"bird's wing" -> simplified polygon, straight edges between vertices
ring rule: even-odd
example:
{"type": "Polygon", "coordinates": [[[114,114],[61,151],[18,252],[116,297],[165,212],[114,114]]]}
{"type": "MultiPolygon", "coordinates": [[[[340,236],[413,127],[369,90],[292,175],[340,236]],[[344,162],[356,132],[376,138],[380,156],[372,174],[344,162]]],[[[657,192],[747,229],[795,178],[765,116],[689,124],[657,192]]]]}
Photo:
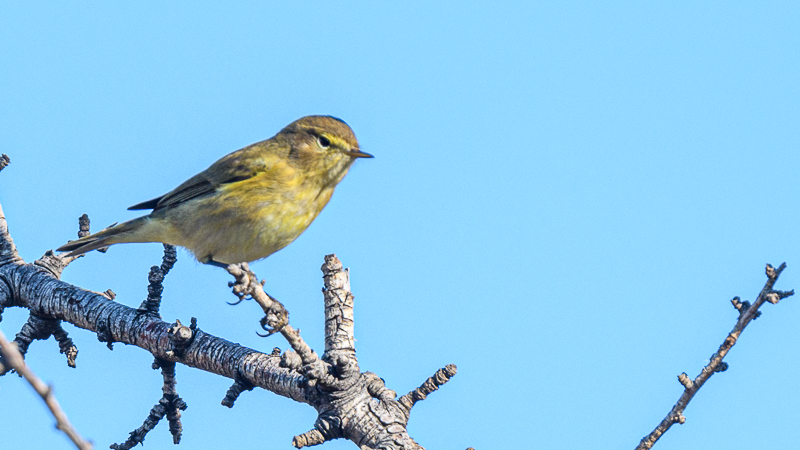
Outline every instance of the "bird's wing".
{"type": "Polygon", "coordinates": [[[132,206],[127,209],[131,210],[152,209],[156,210],[176,205],[195,198],[212,193],[221,185],[245,180],[257,175],[262,164],[258,164],[260,150],[259,143],[232,153],[224,157],[202,172],[189,179],[167,194],[132,206]]]}

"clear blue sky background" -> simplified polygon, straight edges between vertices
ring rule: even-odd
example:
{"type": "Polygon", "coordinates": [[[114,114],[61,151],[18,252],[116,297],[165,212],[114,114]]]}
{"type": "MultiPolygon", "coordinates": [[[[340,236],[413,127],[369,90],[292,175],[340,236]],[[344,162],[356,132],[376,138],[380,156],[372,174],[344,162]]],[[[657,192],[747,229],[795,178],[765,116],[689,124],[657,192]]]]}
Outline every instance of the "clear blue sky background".
{"type": "MultiPolygon", "coordinates": [[[[95,229],[137,216],[125,207],[163,194],[228,152],[271,136],[294,119],[309,114],[330,114],[346,119],[374,160],[359,161],[311,228],[288,248],[252,266],[290,310],[292,322],[316,349],[322,348],[322,255],[335,252],[352,271],[361,369],[379,373],[391,388],[405,394],[447,363],[458,364],[458,376],[413,411],[410,434],[428,449],[500,448],[631,449],[664,417],[683,390],[675,377],[684,370],[694,378],[734,325],[737,314],[728,301],[736,295],[752,300],[765,281],[764,263],[789,263],[778,288],[800,288],[798,229],[800,10],[795,2],[602,2],[457,2],[457,3],[294,2],[284,7],[257,2],[70,2],[4,3],[0,8],[0,147],[13,161],[0,175],[0,199],[21,255],[29,262],[76,236],[78,215],[89,213],[95,229]]],[[[800,298],[766,306],[729,356],[730,371],[713,377],[686,411],[687,423],[668,432],[656,448],[784,448],[797,444],[800,298]]],[[[111,353],[93,334],[65,325],[80,349],[77,369],[68,369],[53,340],[34,343],[27,361],[50,384],[77,428],[101,448],[122,440],[141,423],[160,396],[161,377],[146,351],[118,344],[111,353]]],[[[188,403],[181,448],[290,448],[291,437],[312,427],[315,411],[262,390],[244,394],[232,410],[219,406],[230,380],[179,366],[178,391],[188,403]]],[[[232,308],[225,271],[198,264],[184,250],[165,283],[164,320],[198,318],[201,329],[263,351],[287,346],[279,337],[257,338],[259,310],[252,301],[232,308]]],[[[114,290],[120,302],[136,307],[146,295],[147,270],[161,259],[161,245],[139,243],[88,255],[67,268],[62,279],[95,291],[114,290]]],[[[0,378],[1,448],[70,448],[37,398],[17,377],[0,378]]],[[[146,438],[147,449],[175,449],[163,422],[146,438]]],[[[4,312],[1,330],[13,336],[25,320],[24,310],[4,312]]],[[[355,448],[340,440],[323,448],[355,448]]]]}

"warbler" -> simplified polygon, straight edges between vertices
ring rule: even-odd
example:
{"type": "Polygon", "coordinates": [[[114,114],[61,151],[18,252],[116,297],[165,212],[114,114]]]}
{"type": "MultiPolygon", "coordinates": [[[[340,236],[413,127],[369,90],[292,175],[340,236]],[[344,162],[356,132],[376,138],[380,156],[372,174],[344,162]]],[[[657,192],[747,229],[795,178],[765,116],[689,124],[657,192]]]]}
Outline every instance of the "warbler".
{"type": "Polygon", "coordinates": [[[269,139],[232,152],[163,196],[131,206],[129,210],[153,209],[150,214],[119,224],[61,246],[57,251],[70,251],[69,255],[78,255],[113,244],[124,243],[162,242],[187,248],[202,263],[220,266],[263,259],[288,245],[304,232],[329,201],[336,187],[357,158],[370,158],[374,157],[360,150],[354,132],[343,120],[329,116],[307,116],[293,122],[269,139]]]}

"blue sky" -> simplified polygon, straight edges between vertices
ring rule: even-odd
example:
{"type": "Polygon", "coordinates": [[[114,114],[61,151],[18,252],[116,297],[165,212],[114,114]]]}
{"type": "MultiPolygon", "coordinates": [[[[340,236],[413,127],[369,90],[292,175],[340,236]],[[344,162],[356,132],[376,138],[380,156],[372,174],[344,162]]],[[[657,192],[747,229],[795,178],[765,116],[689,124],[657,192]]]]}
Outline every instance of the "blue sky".
{"type": "MultiPolygon", "coordinates": [[[[373,159],[358,162],[310,229],[288,248],[253,266],[313,347],[322,349],[321,265],[325,254],[335,252],[350,269],[356,301],[356,335],[361,368],[380,374],[391,388],[404,394],[449,362],[460,368],[453,381],[415,408],[409,428],[413,437],[430,449],[535,447],[630,449],[663,418],[682,392],[676,376],[684,371],[694,378],[734,325],[733,295],[752,300],[764,283],[764,263],[789,263],[777,288],[800,288],[800,247],[797,240],[800,95],[800,8],[794,2],[669,2],[566,2],[454,3],[297,2],[277,7],[260,2],[6,3],[0,6],[0,147],[13,161],[0,175],[0,200],[21,255],[29,262],[76,236],[78,215],[89,213],[95,229],[137,216],[126,207],[163,194],[230,151],[269,137],[301,115],[330,113],[347,121],[373,159]]],[[[800,397],[797,387],[800,305],[793,299],[767,306],[726,359],[731,369],[712,378],[686,410],[687,423],[668,432],[655,448],[782,448],[794,443],[800,397]]],[[[27,361],[50,384],[78,430],[102,448],[125,439],[160,397],[161,378],[143,350],[118,344],[112,353],[90,333],[66,326],[80,350],[77,369],[68,369],[53,340],[33,344],[27,361]]],[[[230,380],[179,366],[178,391],[190,406],[183,416],[183,448],[290,446],[291,438],[313,426],[314,410],[264,391],[245,393],[232,410],[219,406],[230,380]]],[[[287,345],[277,337],[257,338],[259,309],[251,302],[231,308],[225,271],[198,264],[184,251],[165,282],[164,320],[198,318],[201,329],[263,351],[287,345]]],[[[159,244],[136,244],[88,255],[67,268],[62,279],[95,291],[114,290],[120,302],[136,307],[146,295],[147,270],[162,258],[159,244]]],[[[4,448],[69,448],[40,402],[17,377],[0,378],[4,448]]],[[[147,436],[147,449],[174,448],[165,423],[147,436]]],[[[0,329],[13,336],[25,320],[24,310],[6,310],[0,329]]],[[[355,448],[340,440],[324,448],[355,448]]]]}

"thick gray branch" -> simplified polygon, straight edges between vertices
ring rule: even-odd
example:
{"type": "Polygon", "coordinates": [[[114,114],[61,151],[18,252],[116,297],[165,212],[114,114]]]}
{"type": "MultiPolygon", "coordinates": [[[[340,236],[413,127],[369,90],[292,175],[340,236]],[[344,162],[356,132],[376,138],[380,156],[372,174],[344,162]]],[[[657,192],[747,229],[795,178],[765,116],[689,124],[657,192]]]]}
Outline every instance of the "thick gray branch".
{"type": "Polygon", "coordinates": [[[16,295],[13,301],[0,297],[0,304],[8,304],[27,308],[34,314],[40,317],[63,320],[90,331],[102,333],[112,341],[138,346],[152,353],[155,357],[176,362],[234,379],[239,379],[281,395],[308,404],[304,388],[305,378],[279,366],[280,359],[197,330],[191,342],[178,358],[172,350],[169,331],[171,324],[147,314],[141,314],[137,310],[115,302],[100,294],[85,290],[53,278],[48,271],[34,265],[11,265],[0,268],[0,286],[7,285],[16,295]]]}

